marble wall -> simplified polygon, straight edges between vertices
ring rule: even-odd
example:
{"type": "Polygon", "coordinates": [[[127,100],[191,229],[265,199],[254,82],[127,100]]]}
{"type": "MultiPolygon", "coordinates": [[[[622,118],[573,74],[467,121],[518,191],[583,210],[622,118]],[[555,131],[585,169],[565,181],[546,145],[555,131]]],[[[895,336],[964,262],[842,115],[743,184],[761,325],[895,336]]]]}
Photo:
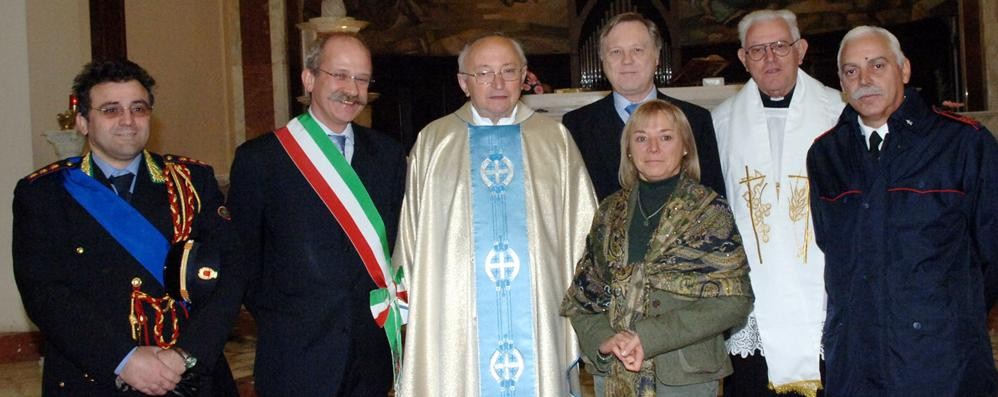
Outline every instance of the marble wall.
{"type": "Polygon", "coordinates": [[[988,106],[987,111],[966,113],[980,121],[998,138],[998,24],[994,23],[998,20],[998,1],[980,0],[981,14],[982,42],[984,47],[983,56],[986,83],[987,91],[986,95],[988,106]]]}

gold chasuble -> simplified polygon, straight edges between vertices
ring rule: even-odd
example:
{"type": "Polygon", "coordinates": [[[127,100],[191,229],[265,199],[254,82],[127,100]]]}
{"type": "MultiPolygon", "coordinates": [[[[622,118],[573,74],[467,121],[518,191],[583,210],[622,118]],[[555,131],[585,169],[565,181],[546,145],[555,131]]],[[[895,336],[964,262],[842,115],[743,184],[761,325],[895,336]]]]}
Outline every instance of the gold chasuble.
{"type": "MultiPolygon", "coordinates": [[[[578,383],[578,349],[576,337],[568,319],[559,315],[560,302],[571,281],[576,263],[582,254],[585,240],[597,203],[585,166],[569,133],[562,125],[533,111],[521,102],[517,106],[512,125],[518,126],[521,135],[522,163],[514,164],[523,179],[524,204],[522,209],[507,216],[525,218],[527,252],[521,254],[522,272],[529,272],[530,289],[523,290],[527,296],[514,296],[516,304],[531,305],[533,330],[532,361],[523,367],[536,372],[519,379],[530,380],[530,384],[518,384],[514,392],[504,391],[502,380],[489,376],[489,368],[499,368],[499,378],[511,362],[482,362],[497,346],[481,340],[478,315],[488,309],[475,307],[480,293],[495,295],[497,290],[479,291],[475,281],[485,270],[484,260],[475,258],[475,234],[492,233],[472,224],[481,214],[473,213],[472,178],[479,176],[482,165],[470,160],[469,129],[474,123],[470,101],[456,112],[433,122],[421,131],[410,154],[406,193],[400,220],[399,235],[393,260],[395,265],[404,267],[408,280],[410,310],[405,342],[405,352],[399,397],[511,395],[567,396],[578,383]]],[[[496,321],[482,318],[481,327],[497,328],[496,321]]]]}

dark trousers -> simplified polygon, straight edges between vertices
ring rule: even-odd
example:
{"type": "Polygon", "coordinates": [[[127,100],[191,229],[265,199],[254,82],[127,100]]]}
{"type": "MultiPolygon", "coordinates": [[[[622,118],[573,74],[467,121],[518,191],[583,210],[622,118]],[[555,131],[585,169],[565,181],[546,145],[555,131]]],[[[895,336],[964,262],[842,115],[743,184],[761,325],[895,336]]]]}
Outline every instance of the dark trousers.
{"type": "MultiPolygon", "coordinates": [[[[768,368],[764,357],[758,353],[744,358],[740,355],[730,355],[734,372],[724,379],[723,392],[723,397],[786,397],[801,396],[797,393],[777,394],[768,388],[769,381],[768,376],[768,368]]],[[[822,379],[824,377],[824,366],[823,360],[820,367],[822,379]]],[[[818,390],[817,397],[824,397],[823,390],[818,390]]]]}

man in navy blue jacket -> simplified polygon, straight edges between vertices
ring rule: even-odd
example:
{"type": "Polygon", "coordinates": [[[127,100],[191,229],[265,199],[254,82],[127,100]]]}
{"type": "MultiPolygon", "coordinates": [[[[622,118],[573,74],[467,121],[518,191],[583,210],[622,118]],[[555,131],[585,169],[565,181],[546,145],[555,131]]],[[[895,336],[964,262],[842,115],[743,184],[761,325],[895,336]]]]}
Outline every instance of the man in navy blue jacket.
{"type": "Polygon", "coordinates": [[[998,146],[990,132],[975,121],[929,108],[915,91],[904,87],[910,76],[910,66],[893,34],[881,28],[863,26],[852,29],[843,39],[838,56],[840,81],[849,103],[835,127],[815,140],[807,158],[816,239],[826,258],[825,277],[828,302],[823,344],[826,361],[826,396],[994,396],[998,387],[986,323],[986,315],[996,285],[991,279],[998,257],[994,239],[998,232],[998,207],[992,201],[998,194],[998,146]]]}
{"type": "Polygon", "coordinates": [[[371,235],[355,233],[366,218],[372,232],[377,227],[370,218],[378,217],[385,233],[383,243],[394,242],[404,187],[405,158],[400,144],[386,134],[352,122],[367,103],[372,70],[369,50],[359,36],[345,32],[318,37],[308,52],[301,80],[311,99],[309,110],[282,128],[245,142],[237,148],[232,166],[229,200],[233,221],[244,247],[247,284],[245,303],[257,323],[258,339],[254,368],[256,394],[262,397],[386,396],[393,381],[392,353],[384,331],[374,320],[371,309],[371,291],[379,287],[366,259],[378,255],[367,244],[371,235]],[[356,190],[340,190],[347,182],[336,184],[325,178],[333,173],[343,180],[357,180],[356,190]],[[368,218],[354,217],[357,208],[367,209],[368,218]],[[339,203],[358,203],[350,208],[339,203]]]}

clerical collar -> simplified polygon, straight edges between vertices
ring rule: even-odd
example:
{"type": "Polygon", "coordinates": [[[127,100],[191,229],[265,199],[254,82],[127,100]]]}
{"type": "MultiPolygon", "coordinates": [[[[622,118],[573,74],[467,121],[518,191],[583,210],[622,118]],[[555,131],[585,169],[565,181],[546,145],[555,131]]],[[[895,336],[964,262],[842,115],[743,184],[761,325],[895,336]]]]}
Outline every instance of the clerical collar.
{"type": "Polygon", "coordinates": [[[513,110],[508,117],[501,118],[495,123],[490,119],[481,116],[473,104],[472,104],[471,108],[473,120],[473,124],[477,126],[494,126],[511,125],[515,123],[517,111],[518,111],[518,104],[514,106],[513,110]]]}
{"type": "Polygon", "coordinates": [[[794,86],[784,97],[771,97],[762,91],[760,90],[760,94],[764,107],[769,108],[789,108],[792,97],[795,88],[794,86]]]}

